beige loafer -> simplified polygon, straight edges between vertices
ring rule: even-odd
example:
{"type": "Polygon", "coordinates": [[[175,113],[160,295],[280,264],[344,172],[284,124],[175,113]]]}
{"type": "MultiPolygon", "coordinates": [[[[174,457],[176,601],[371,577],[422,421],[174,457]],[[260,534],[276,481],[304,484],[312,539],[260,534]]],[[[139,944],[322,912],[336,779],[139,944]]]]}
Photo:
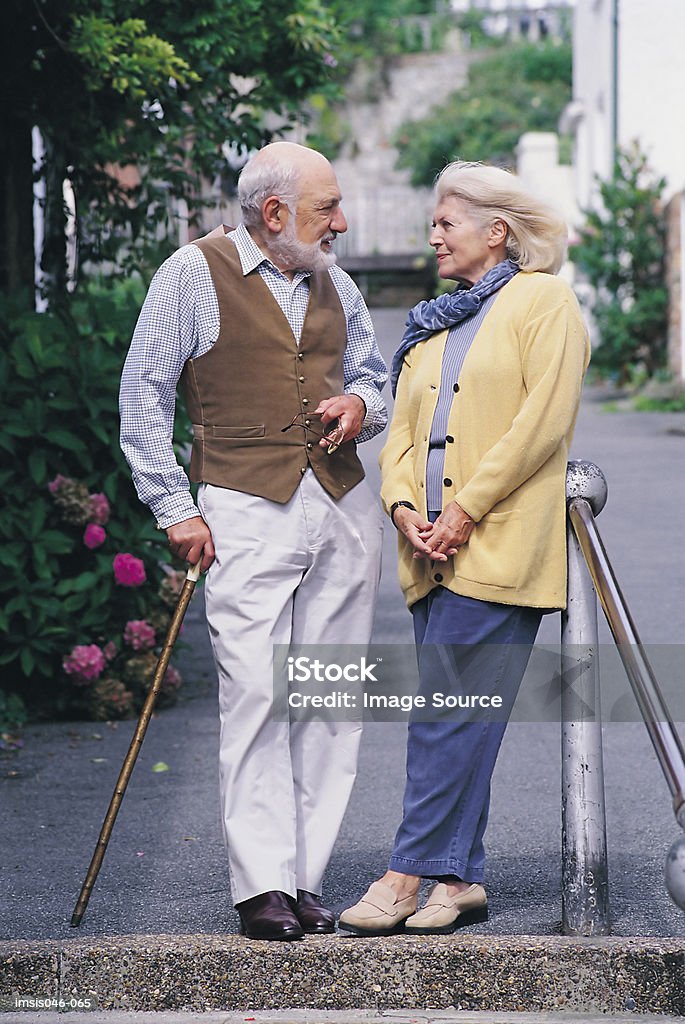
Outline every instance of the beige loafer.
{"type": "Polygon", "coordinates": [[[377,880],[369,888],[365,895],[353,906],[343,912],[339,919],[339,928],[358,936],[381,936],[393,934],[403,930],[405,920],[415,913],[417,904],[416,894],[399,900],[391,887],[377,880]]]}
{"type": "Polygon", "coordinates": [[[467,889],[456,895],[448,895],[447,884],[439,882],[434,886],[424,907],[405,921],[405,930],[407,934],[419,935],[436,934],[449,934],[458,928],[486,921],[488,917],[487,896],[483,886],[479,884],[473,884],[467,889]]]}

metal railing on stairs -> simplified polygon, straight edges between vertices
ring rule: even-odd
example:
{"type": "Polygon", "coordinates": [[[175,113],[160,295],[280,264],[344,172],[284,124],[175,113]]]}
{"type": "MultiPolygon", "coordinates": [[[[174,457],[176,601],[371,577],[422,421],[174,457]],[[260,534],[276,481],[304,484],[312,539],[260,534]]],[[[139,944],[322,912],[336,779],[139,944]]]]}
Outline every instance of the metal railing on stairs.
{"type": "MultiPolygon", "coordinates": [[[[617,581],[595,522],[607,498],[607,483],[600,469],[591,462],[570,461],[566,477],[568,569],[568,604],[562,620],[562,926],[565,934],[592,936],[610,933],[610,924],[598,655],[597,594],[674,802],[673,807],[678,825],[685,830],[685,752],[617,581]]],[[[685,910],[685,836],[677,837],[666,859],[666,886],[675,904],[685,910]]]]}

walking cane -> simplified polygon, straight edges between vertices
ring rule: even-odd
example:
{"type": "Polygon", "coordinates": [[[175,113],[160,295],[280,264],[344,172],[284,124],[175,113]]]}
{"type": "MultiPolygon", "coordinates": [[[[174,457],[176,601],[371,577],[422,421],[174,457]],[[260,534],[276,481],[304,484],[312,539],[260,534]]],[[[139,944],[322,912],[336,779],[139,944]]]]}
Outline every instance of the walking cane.
{"type": "Polygon", "coordinates": [[[71,927],[79,927],[88,904],[91,892],[98,875],[118,812],[143,741],[162,682],[189,603],[200,575],[200,561],[194,566],[189,568],[171,621],[150,688],[141,711],[138,723],[120,772],[88,871],[77,901],[71,920],[71,927]]]}

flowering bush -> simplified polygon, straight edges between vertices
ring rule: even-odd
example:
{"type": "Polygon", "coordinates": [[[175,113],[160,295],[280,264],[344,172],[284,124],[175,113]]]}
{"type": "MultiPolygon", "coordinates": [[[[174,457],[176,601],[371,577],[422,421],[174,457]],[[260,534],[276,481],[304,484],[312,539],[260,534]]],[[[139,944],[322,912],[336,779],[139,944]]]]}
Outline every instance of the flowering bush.
{"type": "MultiPolygon", "coordinates": [[[[37,314],[26,304],[0,296],[0,380],[3,392],[3,416],[0,422],[0,448],[4,454],[0,474],[0,695],[16,709],[20,700],[32,717],[87,717],[102,719],[131,715],[141,706],[148,688],[183,573],[170,569],[166,536],[158,531],[148,510],[138,500],[118,444],[118,379],[144,289],[129,282],[114,288],[90,285],[76,293],[69,307],[58,313],[37,314]]],[[[163,683],[162,703],[173,701],[181,679],[170,669],[163,683]]],[[[188,442],[188,431],[179,409],[175,439],[180,452],[188,442]]]]}
{"type": "MultiPolygon", "coordinates": [[[[125,607],[114,592],[110,600],[114,615],[108,626],[108,638],[104,643],[76,644],[62,659],[62,670],[79,693],[72,693],[72,707],[97,720],[124,717],[139,709],[149,689],[158,658],[154,650],[159,635],[162,640],[167,627],[168,607],[173,605],[186,573],[170,571],[159,582],[153,599],[147,597],[149,611],[155,619],[156,625],[144,618],[130,619],[121,625],[116,623],[116,616],[120,620],[125,607]],[[118,635],[112,638],[112,630],[116,630],[118,635]]],[[[84,547],[92,552],[106,543],[107,533],[93,518],[108,522],[111,512],[106,496],[101,493],[91,495],[82,483],[60,474],[46,485],[58,512],[65,523],[81,526],[86,515],[89,519],[82,537],[84,547]]],[[[115,585],[132,591],[143,587],[148,580],[144,561],[128,552],[118,552],[111,561],[115,585]]],[[[180,673],[170,665],[162,682],[157,702],[158,707],[172,704],[181,682],[180,673]]],[[[70,589],[61,583],[57,585],[58,592],[70,589]]]]}

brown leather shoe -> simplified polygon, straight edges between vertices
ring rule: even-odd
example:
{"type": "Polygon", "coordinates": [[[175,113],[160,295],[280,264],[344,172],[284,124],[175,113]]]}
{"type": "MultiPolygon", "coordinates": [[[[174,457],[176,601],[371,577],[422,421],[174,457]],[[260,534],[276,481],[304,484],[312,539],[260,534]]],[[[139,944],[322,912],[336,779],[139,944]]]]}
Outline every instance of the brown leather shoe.
{"type": "Polygon", "coordinates": [[[290,905],[288,896],[282,891],[267,891],[235,905],[241,919],[241,932],[249,938],[255,939],[289,941],[303,938],[304,932],[290,905]]]}
{"type": "Polygon", "coordinates": [[[323,934],[335,932],[335,914],[322,904],[320,897],[306,891],[297,889],[297,901],[289,896],[289,902],[303,929],[306,934],[323,934]]]}

